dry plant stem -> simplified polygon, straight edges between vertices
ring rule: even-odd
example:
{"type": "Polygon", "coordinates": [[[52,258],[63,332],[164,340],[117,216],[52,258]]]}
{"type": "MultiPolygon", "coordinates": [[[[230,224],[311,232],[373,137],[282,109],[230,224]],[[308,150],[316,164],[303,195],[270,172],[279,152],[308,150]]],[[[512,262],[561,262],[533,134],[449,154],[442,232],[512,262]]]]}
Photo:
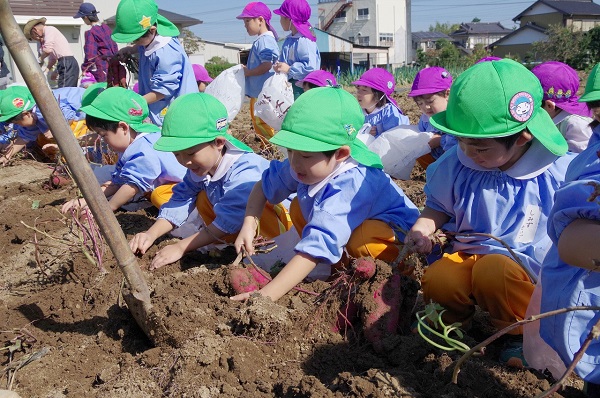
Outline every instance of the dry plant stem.
{"type": "MultiPolygon", "coordinates": [[[[564,308],[535,315],[521,321],[512,324],[500,330],[482,342],[473,347],[462,356],[456,363],[452,376],[452,383],[457,384],[457,380],[461,365],[475,352],[483,352],[486,346],[508,332],[523,325],[545,318],[568,312],[575,311],[589,310],[596,311],[600,310],[600,306],[576,306],[572,307],[564,308]]],[[[594,327],[590,333],[591,336],[595,331],[596,327],[594,327]]]]}
{"type": "Polygon", "coordinates": [[[574,371],[575,367],[580,360],[592,341],[592,340],[600,338],[600,318],[593,327],[580,348],[575,355],[572,362],[565,372],[557,382],[549,389],[543,392],[536,396],[536,398],[540,398],[547,397],[559,390],[559,389],[563,384],[570,374],[574,371]]]}

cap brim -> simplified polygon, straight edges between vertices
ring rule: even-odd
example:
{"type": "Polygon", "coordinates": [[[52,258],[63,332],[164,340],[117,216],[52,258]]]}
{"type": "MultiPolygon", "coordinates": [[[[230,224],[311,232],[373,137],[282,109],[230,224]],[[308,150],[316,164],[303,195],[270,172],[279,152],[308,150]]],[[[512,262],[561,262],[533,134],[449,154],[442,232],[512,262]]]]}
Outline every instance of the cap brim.
{"type": "Polygon", "coordinates": [[[157,141],[154,145],[154,149],[166,152],[174,152],[184,150],[200,144],[212,141],[218,137],[223,137],[234,146],[241,150],[249,152],[254,152],[251,148],[228,133],[220,134],[213,137],[191,137],[187,138],[183,137],[171,137],[163,136],[157,140],[157,141]]]}
{"type": "Polygon", "coordinates": [[[318,152],[325,151],[336,150],[341,146],[324,142],[287,130],[281,130],[269,140],[272,143],[289,149],[308,152],[318,152]]]}
{"type": "Polygon", "coordinates": [[[117,32],[113,32],[111,36],[111,37],[115,42],[120,43],[131,43],[143,36],[145,32],[131,34],[117,32]]]}
{"type": "Polygon", "coordinates": [[[585,117],[592,117],[592,113],[589,109],[586,104],[579,102],[573,102],[570,101],[566,102],[555,102],[555,106],[572,114],[573,114],[585,117]]]}
{"type": "Polygon", "coordinates": [[[600,91],[593,91],[583,95],[579,98],[579,102],[589,102],[596,101],[600,100],[600,91]]]}
{"type": "Polygon", "coordinates": [[[425,95],[435,94],[446,90],[450,88],[448,87],[446,88],[433,88],[421,89],[413,90],[407,95],[410,97],[425,95]]]}
{"type": "MultiPolygon", "coordinates": [[[[115,117],[104,112],[92,105],[88,105],[80,108],[80,111],[86,114],[100,119],[113,121],[115,122],[122,121],[115,118],[115,117]]],[[[156,133],[161,131],[160,127],[151,123],[142,123],[132,122],[124,120],[124,122],[128,124],[137,132],[156,133]]]]}

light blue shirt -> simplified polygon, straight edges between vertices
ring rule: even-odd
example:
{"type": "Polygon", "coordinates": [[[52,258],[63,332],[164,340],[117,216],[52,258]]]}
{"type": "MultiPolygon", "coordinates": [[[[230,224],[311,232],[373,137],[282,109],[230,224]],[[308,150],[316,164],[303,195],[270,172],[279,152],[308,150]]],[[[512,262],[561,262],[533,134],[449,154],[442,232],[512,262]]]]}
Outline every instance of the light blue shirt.
{"type": "Polygon", "coordinates": [[[248,198],[253,187],[261,178],[262,172],[270,166],[267,160],[256,154],[246,152],[236,160],[220,179],[212,181],[208,178],[198,176],[189,170],[185,176],[182,183],[176,185],[173,189],[173,195],[170,200],[161,207],[158,217],[166,220],[178,227],[185,221],[195,206],[197,196],[201,191],[205,191],[209,200],[213,207],[216,217],[212,224],[220,230],[228,234],[239,232],[243,223],[248,198]]]}
{"type": "MultiPolygon", "coordinates": [[[[262,185],[265,196],[272,203],[278,203],[296,192],[302,214],[307,222],[302,232],[301,240],[295,248],[295,252],[304,253],[326,264],[333,264],[340,260],[344,249],[353,231],[367,219],[379,220],[389,224],[395,224],[407,232],[418,218],[419,212],[415,205],[405,196],[403,192],[382,170],[361,165],[348,170],[334,177],[312,197],[308,194],[310,186],[299,182],[293,177],[288,159],[281,161],[272,161],[268,170],[263,173],[262,185]]],[[[399,233],[401,242],[404,238],[403,234],[399,233]]]]}
{"type": "MultiPolygon", "coordinates": [[[[449,222],[442,226],[443,230],[460,233],[485,233],[490,234],[502,240],[513,249],[532,275],[537,275],[542,261],[550,247],[551,243],[546,231],[547,220],[552,206],[554,194],[564,180],[567,167],[574,155],[570,154],[560,157],[553,155],[538,141],[534,139],[532,144],[522,157],[508,170],[486,169],[478,165],[465,155],[459,146],[455,146],[428,167],[424,190],[427,197],[426,206],[450,216],[449,222]]],[[[482,237],[459,237],[451,245],[449,252],[464,252],[470,254],[486,254],[495,253],[511,256],[502,244],[493,239],[482,237]]]]}
{"type": "MultiPolygon", "coordinates": [[[[276,40],[272,32],[269,31],[261,35],[260,34],[253,44],[248,55],[247,68],[249,69],[253,69],[265,62],[269,62],[271,63],[279,58],[279,48],[276,40]]],[[[245,82],[245,87],[246,95],[252,98],[258,98],[261,91],[266,80],[274,74],[272,67],[267,73],[255,76],[247,76],[245,82]]]]}
{"type": "Polygon", "coordinates": [[[429,120],[429,116],[422,114],[420,118],[418,123],[418,127],[419,131],[426,132],[432,132],[441,135],[440,147],[431,150],[431,154],[434,159],[438,159],[444,152],[449,150],[453,146],[457,145],[458,142],[455,136],[450,135],[440,131],[431,124],[429,120]]]}
{"type": "MultiPolygon", "coordinates": [[[[541,277],[542,289],[541,311],[545,312],[573,306],[600,306],[600,273],[569,265],[560,260],[556,245],[564,229],[575,219],[586,219],[600,222],[600,206],[597,201],[588,201],[595,189],[589,183],[600,184],[600,160],[597,153],[600,149],[599,140],[576,157],[569,167],[566,176],[566,183],[556,192],[554,206],[549,218],[548,233],[554,244],[543,262],[541,277]]],[[[567,366],[571,364],[576,353],[600,316],[599,311],[573,311],[542,319],[540,325],[540,333],[543,339],[556,351],[567,366]]],[[[590,345],[577,364],[575,370],[578,375],[588,382],[600,384],[600,341],[596,339],[590,345]]],[[[597,128],[594,133],[596,140],[600,139],[600,132],[597,128]]]]}
{"type": "MultiPolygon", "coordinates": [[[[149,105],[150,117],[153,123],[162,126],[164,115],[168,107],[175,98],[188,93],[197,93],[198,89],[191,63],[178,39],[173,36],[168,43],[146,56],[144,46],[139,46],[139,94],[144,95],[151,92],[156,92],[164,95],[164,98],[149,105]]],[[[163,41],[164,37],[160,37],[163,41]]]]}
{"type": "Polygon", "coordinates": [[[377,137],[384,132],[399,126],[400,125],[406,125],[410,124],[408,117],[402,114],[398,108],[389,102],[380,109],[376,110],[369,114],[365,114],[365,123],[368,123],[376,128],[376,133],[375,137],[377,137]]]}
{"type": "Polygon", "coordinates": [[[119,185],[132,185],[137,187],[140,193],[150,192],[159,186],[166,184],[178,183],[182,181],[187,169],[179,163],[172,152],[163,152],[153,149],[153,145],[160,137],[160,133],[139,133],[135,140],[129,145],[123,153],[119,155],[115,170],[112,174],[111,183],[119,185]]]}
{"type": "Polygon", "coordinates": [[[295,35],[288,35],[283,43],[280,56],[279,61],[284,62],[290,66],[288,74],[288,79],[300,80],[313,71],[320,69],[321,59],[319,51],[316,43],[298,33],[295,35]]]}

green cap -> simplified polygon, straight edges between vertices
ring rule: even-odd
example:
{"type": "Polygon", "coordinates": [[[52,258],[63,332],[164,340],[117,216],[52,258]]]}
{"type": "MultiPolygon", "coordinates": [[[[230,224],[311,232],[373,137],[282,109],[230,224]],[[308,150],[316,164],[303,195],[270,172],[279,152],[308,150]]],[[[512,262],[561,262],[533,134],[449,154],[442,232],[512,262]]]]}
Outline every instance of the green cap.
{"type": "Polygon", "coordinates": [[[354,96],[341,88],[335,87],[322,87],[312,89],[302,94],[289,109],[283,121],[281,130],[269,142],[294,150],[309,152],[320,152],[336,150],[345,145],[350,147],[351,157],[359,163],[370,167],[383,168],[380,157],[369,150],[363,142],[356,138],[358,132],[364,124],[364,115],[358,102],[354,96]]]}
{"type": "Polygon", "coordinates": [[[248,152],[252,152],[251,148],[227,132],[228,125],[227,120],[228,115],[227,110],[221,102],[210,94],[202,93],[191,93],[179,97],[171,103],[164,118],[163,123],[161,137],[154,145],[154,149],[167,152],[172,152],[184,150],[200,144],[212,141],[218,137],[223,137],[237,148],[248,152]]]}
{"type": "Polygon", "coordinates": [[[144,35],[149,28],[156,24],[159,35],[169,37],[179,36],[180,33],[177,27],[164,17],[158,14],[158,7],[154,0],[121,0],[117,8],[116,15],[116,25],[111,36],[114,41],[120,43],[127,43],[132,42],[144,35]]]}
{"type": "Polygon", "coordinates": [[[102,91],[89,105],[83,106],[80,110],[91,116],[101,119],[116,122],[122,121],[128,124],[137,132],[155,133],[161,131],[161,128],[151,123],[143,123],[149,114],[148,106],[146,100],[140,95],[130,90],[120,87],[112,87],[102,91]]]}
{"type": "Polygon", "coordinates": [[[100,83],[95,83],[87,87],[84,92],[82,98],[81,103],[81,107],[83,107],[91,104],[100,93],[107,88],[107,82],[98,82],[100,83]]]}
{"type": "Polygon", "coordinates": [[[584,93],[579,99],[579,102],[590,102],[600,100],[600,63],[595,65],[588,77],[584,93]]]}
{"type": "Polygon", "coordinates": [[[503,137],[518,133],[525,128],[551,152],[559,156],[564,155],[568,148],[566,141],[551,119],[548,113],[541,108],[543,90],[537,77],[521,64],[509,59],[504,59],[493,62],[484,62],[473,65],[458,77],[451,88],[446,111],[435,114],[430,118],[431,124],[446,133],[461,137],[476,138],[488,138],[503,137]]]}
{"type": "Polygon", "coordinates": [[[25,111],[31,110],[36,105],[33,96],[27,87],[23,86],[11,86],[6,89],[0,98],[0,122],[6,121],[20,114],[25,111]]]}

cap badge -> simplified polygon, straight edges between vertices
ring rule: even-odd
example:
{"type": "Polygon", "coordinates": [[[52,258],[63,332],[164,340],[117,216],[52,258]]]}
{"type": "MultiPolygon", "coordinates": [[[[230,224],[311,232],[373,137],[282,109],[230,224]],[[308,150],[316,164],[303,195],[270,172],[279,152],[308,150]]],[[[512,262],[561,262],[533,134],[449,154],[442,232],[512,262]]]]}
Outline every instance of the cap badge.
{"type": "Polygon", "coordinates": [[[392,81],[388,81],[387,83],[387,87],[388,89],[392,89],[394,87],[394,83],[392,81]]]}
{"type": "Polygon", "coordinates": [[[524,122],[530,119],[533,114],[534,108],[534,101],[532,96],[527,92],[517,92],[511,99],[509,105],[509,111],[511,116],[516,120],[520,122],[524,122]]]}
{"type": "Polygon", "coordinates": [[[148,29],[151,25],[151,17],[147,16],[143,16],[139,23],[142,27],[144,29],[148,29]]]}
{"type": "Polygon", "coordinates": [[[134,100],[132,98],[132,102],[133,102],[135,107],[129,109],[128,114],[132,116],[142,116],[143,114],[143,110],[141,106],[134,100]]]}
{"type": "Polygon", "coordinates": [[[221,130],[227,126],[227,119],[225,118],[219,118],[221,119],[217,119],[216,124],[216,129],[220,131],[221,130]]]}
{"type": "Polygon", "coordinates": [[[349,136],[350,136],[357,132],[356,131],[355,127],[351,124],[346,124],[345,123],[344,128],[349,136]]]}
{"type": "Polygon", "coordinates": [[[24,105],[24,99],[19,97],[18,97],[14,99],[13,99],[12,103],[14,107],[18,108],[22,108],[24,105]]]}

